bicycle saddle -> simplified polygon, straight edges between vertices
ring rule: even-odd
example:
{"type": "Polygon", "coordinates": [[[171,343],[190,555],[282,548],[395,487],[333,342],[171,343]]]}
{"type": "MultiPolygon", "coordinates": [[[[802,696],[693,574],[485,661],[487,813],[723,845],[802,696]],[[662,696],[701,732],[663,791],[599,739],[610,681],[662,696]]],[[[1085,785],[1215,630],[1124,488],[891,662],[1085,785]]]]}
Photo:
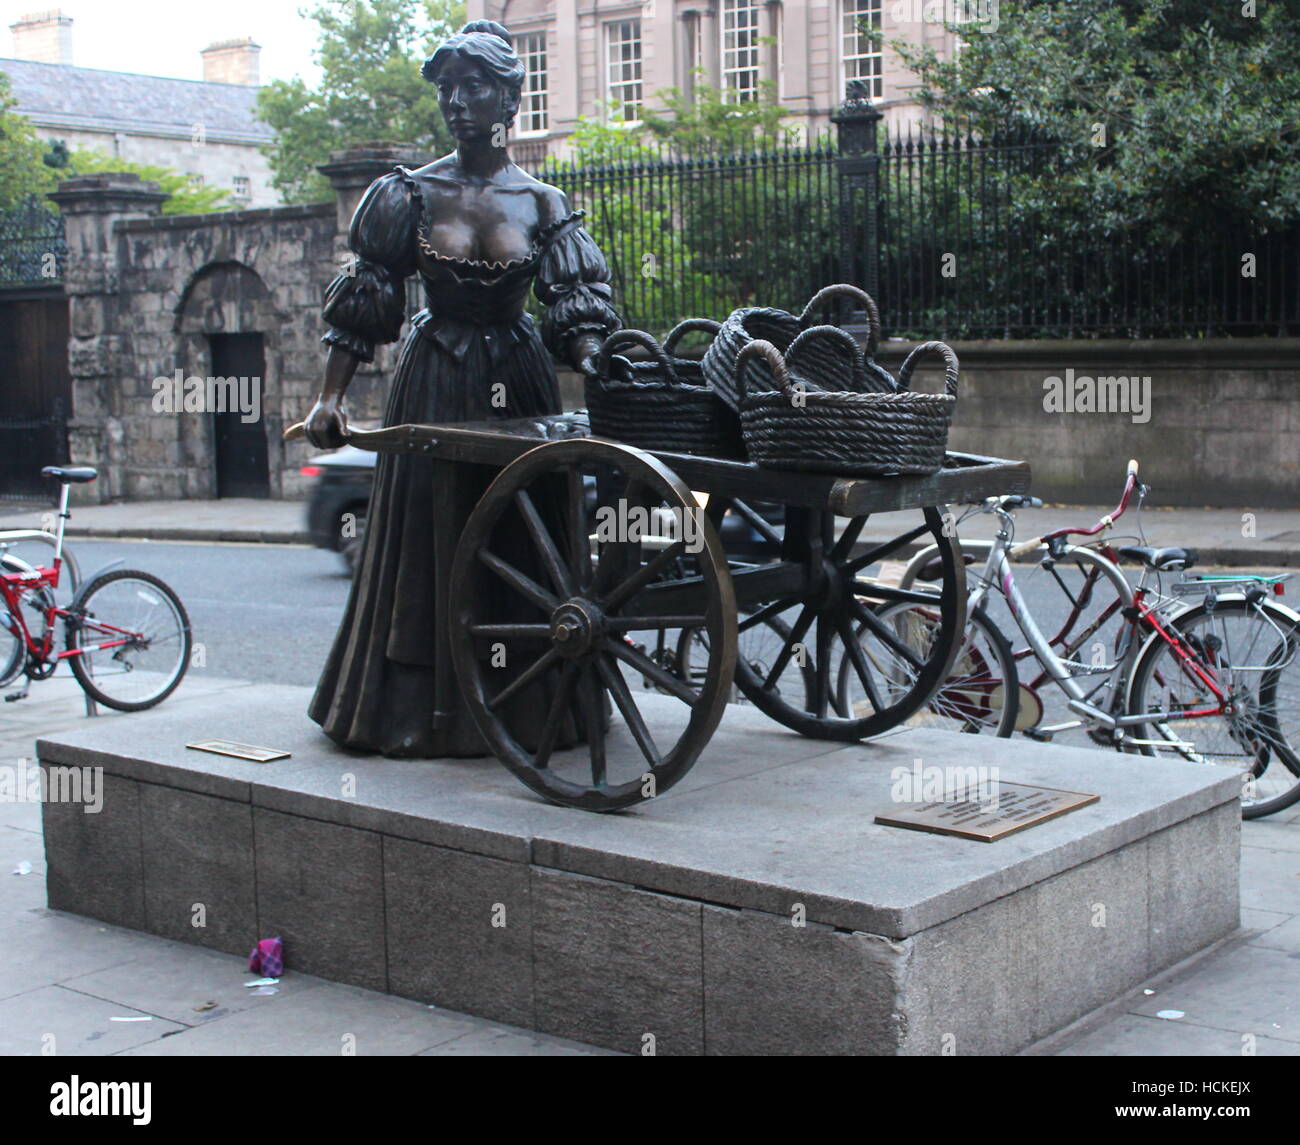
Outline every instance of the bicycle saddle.
{"type": "Polygon", "coordinates": [[[1121,557],[1139,562],[1155,571],[1176,571],[1188,568],[1195,564],[1198,556],[1196,550],[1177,547],[1158,548],[1143,546],[1126,546],[1116,550],[1121,557]]]}
{"type": "Polygon", "coordinates": [[[90,467],[69,467],[49,466],[42,469],[42,476],[51,477],[61,482],[76,483],[85,483],[95,480],[98,475],[97,469],[90,467]]]}

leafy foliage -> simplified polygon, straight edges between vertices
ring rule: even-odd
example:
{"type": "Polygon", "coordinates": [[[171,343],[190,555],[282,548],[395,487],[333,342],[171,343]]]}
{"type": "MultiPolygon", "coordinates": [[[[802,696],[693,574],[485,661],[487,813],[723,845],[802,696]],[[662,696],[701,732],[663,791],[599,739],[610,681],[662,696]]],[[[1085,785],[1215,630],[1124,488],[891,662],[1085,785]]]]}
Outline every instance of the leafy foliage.
{"type": "Polygon", "coordinates": [[[1247,222],[1262,227],[1286,225],[1300,218],[1300,72],[1294,65],[1300,50],[1300,0],[1112,0],[1002,0],[998,32],[990,35],[972,33],[956,59],[944,62],[929,48],[892,44],[923,82],[920,98],[931,110],[988,140],[1027,132],[1058,143],[1063,161],[1016,188],[1018,202],[1028,211],[1050,212],[1065,226],[1102,234],[1147,228],[1166,240],[1201,227],[1247,222]]]}
{"type": "Polygon", "coordinates": [[[111,155],[104,151],[76,149],[67,155],[67,167],[57,174],[57,178],[71,178],[78,175],[106,172],[119,172],[138,175],[142,180],[152,181],[170,196],[161,206],[162,215],[180,215],[199,214],[229,210],[235,206],[231,192],[224,188],[206,185],[199,178],[166,167],[132,162],[111,155]]]}
{"type": "Polygon", "coordinates": [[[43,160],[47,145],[39,138],[27,119],[14,111],[17,102],[11,93],[7,77],[0,73],[0,212],[12,211],[55,187],[58,176],[43,160]]]}
{"type": "Polygon", "coordinates": [[[453,146],[438,109],[436,90],[419,75],[420,65],[437,45],[460,27],[464,19],[464,5],[449,0],[324,0],[307,13],[320,29],[316,58],[323,72],[319,87],[311,88],[299,77],[267,83],[259,94],[258,116],[276,131],[275,139],[265,150],[273,170],[273,183],[288,203],[330,199],[332,189],[315,167],[328,161],[329,152],[376,141],[398,141],[441,153],[453,146]]]}
{"type": "Polygon", "coordinates": [[[640,126],[620,126],[616,115],[600,114],[580,120],[571,140],[573,161],[549,165],[538,175],[564,188],[588,213],[587,225],[611,263],[619,304],[628,323],[662,333],[685,316],[720,317],[743,304],[802,306],[827,270],[814,252],[832,251],[832,166],[829,152],[798,148],[798,131],[782,123],[788,113],[769,100],[728,104],[719,90],[701,86],[689,104],[675,88],[657,94],[667,114],[646,111],[640,126]]]}

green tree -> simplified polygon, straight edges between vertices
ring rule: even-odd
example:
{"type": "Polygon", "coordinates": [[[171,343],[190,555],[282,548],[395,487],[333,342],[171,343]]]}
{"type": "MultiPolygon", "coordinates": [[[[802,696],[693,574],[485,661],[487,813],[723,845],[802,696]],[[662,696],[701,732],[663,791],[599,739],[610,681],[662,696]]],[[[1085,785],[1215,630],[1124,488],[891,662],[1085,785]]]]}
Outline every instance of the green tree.
{"type": "Polygon", "coordinates": [[[42,160],[48,147],[37,135],[26,118],[16,113],[16,99],[12,96],[7,77],[0,73],[0,212],[10,211],[54,188],[58,175],[42,160]]]}
{"type": "Polygon", "coordinates": [[[800,307],[830,273],[820,252],[834,251],[830,190],[831,164],[822,150],[798,147],[799,130],[784,123],[788,113],[769,98],[732,104],[718,89],[701,84],[689,103],[676,88],[655,93],[662,110],[645,110],[640,125],[625,127],[608,108],[580,121],[571,139],[573,161],[550,165],[538,174],[564,188],[588,213],[588,226],[611,264],[620,308],[629,324],[662,333],[682,318],[699,315],[720,318],[737,306],[755,304],[800,307]]]}
{"type": "Polygon", "coordinates": [[[465,6],[452,0],[324,0],[305,13],[319,26],[319,42],[315,57],[323,72],[319,86],[311,89],[300,77],[268,83],[259,94],[258,116],[276,132],[274,141],[264,149],[273,170],[273,182],[288,203],[330,199],[331,188],[315,167],[327,161],[331,151],[378,140],[408,142],[440,154],[453,146],[438,109],[436,90],[420,76],[419,66],[438,44],[463,24],[465,6]]]}
{"type": "Polygon", "coordinates": [[[897,43],[892,45],[923,82],[920,100],[941,117],[988,139],[1029,132],[1060,144],[1062,161],[1040,179],[1018,188],[1029,204],[1091,228],[1155,227],[1166,239],[1202,227],[1242,221],[1264,226],[1293,223],[1300,215],[1300,69],[1300,0],[1111,0],[1002,0],[996,34],[967,32],[963,49],[953,60],[940,60],[932,49],[897,43]]]}
{"type": "Polygon", "coordinates": [[[128,161],[99,150],[76,149],[67,156],[66,167],[54,174],[60,179],[101,172],[119,172],[138,175],[142,180],[152,181],[170,196],[163,204],[161,213],[165,215],[201,214],[232,209],[235,205],[230,191],[224,188],[209,186],[196,177],[165,167],[128,161]]]}

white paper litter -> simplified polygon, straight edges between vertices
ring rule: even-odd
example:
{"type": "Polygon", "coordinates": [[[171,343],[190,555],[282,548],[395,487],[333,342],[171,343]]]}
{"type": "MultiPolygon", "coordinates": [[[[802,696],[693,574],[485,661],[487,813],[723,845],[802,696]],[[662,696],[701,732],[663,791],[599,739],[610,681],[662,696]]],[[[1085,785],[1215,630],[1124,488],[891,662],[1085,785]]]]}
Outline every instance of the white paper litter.
{"type": "Polygon", "coordinates": [[[27,875],[33,872],[33,867],[31,862],[24,860],[19,862],[11,874],[18,875],[27,875]]]}
{"type": "Polygon", "coordinates": [[[140,1022],[153,1020],[152,1016],[112,1016],[109,1021],[120,1022],[140,1022]]]}
{"type": "Polygon", "coordinates": [[[1168,1020],[1177,1020],[1181,1019],[1185,1016],[1185,1012],[1178,1010],[1162,1010],[1157,1012],[1156,1017],[1168,1020]]]}
{"type": "Polygon", "coordinates": [[[244,983],[244,987],[252,988],[268,986],[277,986],[279,982],[278,978],[264,977],[259,979],[250,981],[244,983]]]}

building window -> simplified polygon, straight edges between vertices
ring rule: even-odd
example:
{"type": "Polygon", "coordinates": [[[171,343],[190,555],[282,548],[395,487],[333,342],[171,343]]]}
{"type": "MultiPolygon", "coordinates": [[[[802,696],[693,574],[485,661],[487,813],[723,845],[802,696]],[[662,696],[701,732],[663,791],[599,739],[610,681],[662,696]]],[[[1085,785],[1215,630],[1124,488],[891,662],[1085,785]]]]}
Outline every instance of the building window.
{"type": "Polygon", "coordinates": [[[239,202],[246,202],[250,201],[252,196],[251,185],[251,178],[243,175],[237,175],[233,177],[233,198],[239,202]]]}
{"type": "Polygon", "coordinates": [[[641,20],[635,19],[614,22],[606,25],[607,45],[607,95],[616,119],[625,122],[640,121],[642,106],[642,55],[641,20]]]}
{"type": "Polygon", "coordinates": [[[546,132],[549,126],[548,113],[548,81],[546,43],[546,33],[538,32],[518,36],[516,41],[518,54],[525,66],[526,70],[518,118],[518,130],[521,134],[546,132]]]}
{"type": "Polygon", "coordinates": [[[866,83],[868,91],[873,99],[881,98],[883,91],[881,46],[867,35],[866,28],[879,32],[881,25],[881,0],[842,0],[841,42],[845,81],[860,79],[866,83]]]}
{"type": "Polygon", "coordinates": [[[760,0],[723,0],[722,57],[722,85],[725,98],[731,102],[745,102],[758,99],[760,72],[760,0]]]}

